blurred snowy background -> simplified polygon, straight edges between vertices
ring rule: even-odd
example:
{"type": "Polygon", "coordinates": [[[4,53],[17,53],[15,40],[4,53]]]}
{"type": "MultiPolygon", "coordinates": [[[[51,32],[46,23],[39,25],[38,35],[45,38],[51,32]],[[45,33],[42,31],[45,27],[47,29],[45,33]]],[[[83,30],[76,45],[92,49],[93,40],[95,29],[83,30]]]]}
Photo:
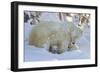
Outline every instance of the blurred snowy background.
{"type": "MultiPolygon", "coordinates": [[[[90,26],[89,28],[87,27],[84,32],[84,34],[79,41],[81,43],[78,43],[79,47],[80,47],[80,51],[72,50],[74,51],[67,51],[61,54],[53,54],[49,52],[48,52],[46,48],[39,48],[32,46],[31,47],[28,43],[28,40],[29,34],[32,28],[37,25],[37,23],[41,22],[42,20],[49,21],[65,22],[67,23],[67,20],[66,22],[64,18],[62,21],[63,16],[62,18],[60,13],[60,16],[58,13],[46,12],[39,13],[35,12],[39,15],[36,15],[34,11],[32,12],[27,11],[25,12],[24,13],[24,60],[25,62],[36,61],[46,61],[61,60],[66,60],[81,59],[86,59],[90,58],[90,26]],[[30,17],[34,19],[34,20],[28,18],[30,18],[30,17]],[[32,15],[29,14],[31,13],[32,15]]],[[[78,22],[73,22],[76,23],[78,22]]]]}

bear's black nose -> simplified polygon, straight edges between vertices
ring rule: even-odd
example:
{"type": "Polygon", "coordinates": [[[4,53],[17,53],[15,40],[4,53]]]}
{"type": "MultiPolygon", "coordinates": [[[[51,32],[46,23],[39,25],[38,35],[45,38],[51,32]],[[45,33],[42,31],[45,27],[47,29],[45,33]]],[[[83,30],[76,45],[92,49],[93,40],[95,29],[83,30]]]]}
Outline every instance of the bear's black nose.
{"type": "Polygon", "coordinates": [[[81,26],[79,23],[78,26],[81,26]]]}
{"type": "Polygon", "coordinates": [[[72,42],[72,44],[75,44],[75,42],[72,42]]]}

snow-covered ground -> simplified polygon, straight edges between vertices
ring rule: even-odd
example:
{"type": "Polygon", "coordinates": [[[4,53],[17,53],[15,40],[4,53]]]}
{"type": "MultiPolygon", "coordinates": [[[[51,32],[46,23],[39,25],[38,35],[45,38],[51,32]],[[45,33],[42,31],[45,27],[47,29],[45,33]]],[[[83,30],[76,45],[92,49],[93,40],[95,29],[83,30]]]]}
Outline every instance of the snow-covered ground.
{"type": "MultiPolygon", "coordinates": [[[[24,60],[25,62],[34,61],[44,61],[59,60],[65,60],[80,59],[88,59],[90,56],[90,29],[89,28],[87,29],[86,30],[84,35],[80,40],[79,42],[81,43],[78,44],[80,48],[80,51],[75,51],[77,50],[71,51],[67,51],[61,54],[53,54],[49,52],[48,51],[46,48],[37,48],[33,46],[28,45],[28,37],[30,32],[32,28],[33,27],[36,25],[30,25],[28,22],[23,25],[25,25],[24,28],[24,33],[25,31],[24,37],[24,41],[25,39],[24,44],[24,60]]],[[[45,11],[44,15],[43,13],[40,19],[42,20],[43,19],[49,21],[49,20],[52,21],[56,21],[54,20],[58,21],[59,21],[59,20],[56,13],[46,13],[45,11]]]]}

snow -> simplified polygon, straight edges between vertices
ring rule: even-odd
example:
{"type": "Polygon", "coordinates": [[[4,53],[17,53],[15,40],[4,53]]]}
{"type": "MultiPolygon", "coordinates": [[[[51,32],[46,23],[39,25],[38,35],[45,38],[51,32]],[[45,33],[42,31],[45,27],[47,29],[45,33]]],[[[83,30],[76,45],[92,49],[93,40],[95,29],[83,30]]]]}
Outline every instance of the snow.
{"type": "MultiPolygon", "coordinates": [[[[25,62],[36,61],[45,61],[60,60],[66,60],[81,59],[86,59],[90,58],[90,28],[88,28],[86,29],[84,34],[79,41],[81,43],[78,43],[79,47],[80,47],[80,51],[76,50],[71,51],[67,51],[61,54],[53,54],[49,52],[46,48],[39,48],[32,46],[31,47],[28,43],[28,40],[29,34],[31,30],[35,25],[30,25],[30,23],[28,22],[26,23],[24,23],[24,60],[25,62]]],[[[56,13],[52,13],[44,12],[44,15],[43,13],[40,19],[41,20],[46,19],[44,20],[50,21],[48,20],[53,21],[56,19],[56,21],[60,21],[59,20],[56,13]]]]}

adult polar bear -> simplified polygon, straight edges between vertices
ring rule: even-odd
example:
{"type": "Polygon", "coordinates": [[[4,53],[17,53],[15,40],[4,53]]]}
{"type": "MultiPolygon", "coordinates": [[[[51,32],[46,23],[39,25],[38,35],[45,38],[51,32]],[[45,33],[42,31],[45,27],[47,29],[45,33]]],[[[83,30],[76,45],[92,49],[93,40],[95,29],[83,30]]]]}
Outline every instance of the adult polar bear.
{"type": "Polygon", "coordinates": [[[48,47],[50,52],[60,54],[64,52],[66,50],[70,50],[72,47],[77,48],[73,42],[77,41],[75,40],[81,37],[83,32],[82,30],[74,25],[73,24],[72,22],[64,23],[59,22],[47,21],[43,21],[39,23],[32,29],[32,30],[29,36],[29,45],[33,45],[40,48],[45,48],[46,46],[48,47]]]}

